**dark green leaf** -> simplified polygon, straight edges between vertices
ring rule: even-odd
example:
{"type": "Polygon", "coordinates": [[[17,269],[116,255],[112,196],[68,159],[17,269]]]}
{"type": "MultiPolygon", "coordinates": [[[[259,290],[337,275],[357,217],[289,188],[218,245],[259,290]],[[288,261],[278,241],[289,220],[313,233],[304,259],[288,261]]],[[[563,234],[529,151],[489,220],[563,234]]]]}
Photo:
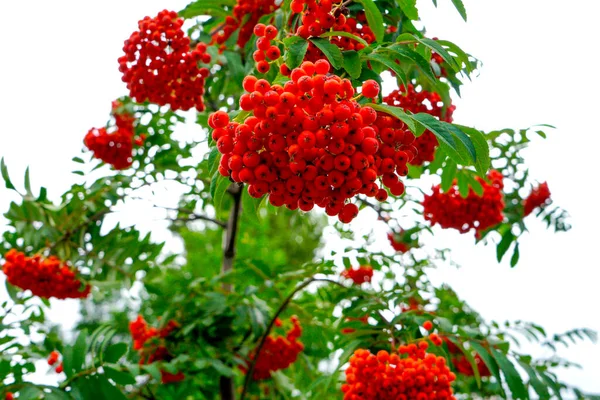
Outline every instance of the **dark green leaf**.
{"type": "Polygon", "coordinates": [[[84,160],[78,157],[73,157],[72,160],[73,161],[77,163],[83,164],[84,162],[84,160]]]}
{"type": "Polygon", "coordinates": [[[416,7],[416,0],[396,0],[397,3],[400,8],[406,17],[410,19],[411,20],[418,20],[419,18],[418,11],[416,7]]]}
{"type": "Polygon", "coordinates": [[[443,192],[446,192],[452,187],[454,179],[456,175],[457,170],[457,166],[454,161],[449,159],[446,164],[443,170],[441,177],[441,188],[443,192]]]}
{"type": "Polygon", "coordinates": [[[478,196],[482,196],[483,194],[483,187],[479,181],[470,173],[468,173],[467,176],[469,185],[478,196]]]}
{"type": "Polygon", "coordinates": [[[465,173],[461,171],[457,176],[457,182],[460,196],[463,198],[467,197],[469,193],[469,188],[468,179],[466,173],[465,173]]]}
{"type": "Polygon", "coordinates": [[[451,336],[447,336],[448,339],[459,348],[467,360],[470,364],[472,370],[478,387],[481,387],[481,380],[479,372],[479,369],[471,352],[466,350],[461,342],[455,337],[451,336]]]}
{"type": "Polygon", "coordinates": [[[510,228],[508,228],[508,229],[502,236],[501,240],[497,246],[497,261],[500,262],[515,238],[515,237],[510,228]]]}
{"type": "Polygon", "coordinates": [[[360,77],[361,73],[362,66],[359,55],[355,50],[351,50],[349,51],[345,51],[341,54],[343,54],[343,67],[348,73],[352,78],[356,79],[360,77]]]}
{"type": "Polygon", "coordinates": [[[127,397],[104,377],[100,376],[97,376],[98,383],[102,393],[104,399],[109,400],[127,400],[127,397]]]}
{"type": "Polygon", "coordinates": [[[471,64],[468,54],[464,52],[461,48],[452,42],[445,40],[438,40],[437,42],[446,48],[450,51],[454,53],[463,65],[464,69],[468,72],[472,72],[474,68],[471,64]]]}
{"type": "Polygon", "coordinates": [[[511,267],[515,267],[517,264],[519,260],[520,255],[519,250],[519,244],[520,243],[516,242],[510,262],[511,267]]]}
{"type": "Polygon", "coordinates": [[[333,67],[333,68],[338,69],[342,68],[344,60],[340,48],[326,39],[322,38],[311,38],[310,41],[318,48],[322,51],[329,61],[333,67]]]}
{"type": "Polygon", "coordinates": [[[527,399],[529,398],[527,390],[520,375],[511,361],[507,358],[505,354],[491,347],[491,351],[503,374],[514,399],[527,399]]]}
{"type": "MultiPolygon", "coordinates": [[[[496,362],[487,349],[486,349],[479,343],[475,341],[469,341],[471,348],[477,352],[489,370],[494,376],[499,384],[502,382],[498,366],[496,362]]],[[[504,394],[503,390],[501,393],[504,394]]]]}
{"type": "Polygon", "coordinates": [[[462,1],[463,0],[452,0],[452,2],[461,16],[465,22],[467,21],[467,17],[466,10],[462,1]]]}
{"type": "Polygon", "coordinates": [[[225,51],[224,56],[227,61],[227,65],[233,79],[239,88],[242,88],[242,83],[245,76],[246,75],[243,66],[242,60],[239,52],[225,51]]]}
{"type": "Polygon", "coordinates": [[[107,366],[103,366],[103,368],[105,375],[116,383],[122,385],[133,384],[137,383],[136,382],[135,378],[129,373],[118,370],[107,366]]]}
{"type": "Polygon", "coordinates": [[[125,343],[114,343],[108,347],[104,353],[103,357],[103,361],[110,363],[114,363],[118,362],[120,358],[124,356],[127,353],[128,347],[125,343]]]}
{"type": "Polygon", "coordinates": [[[19,395],[18,399],[21,400],[35,400],[39,399],[42,393],[42,391],[38,388],[32,385],[29,385],[19,390],[19,395]]]}
{"type": "Polygon", "coordinates": [[[545,384],[541,381],[537,375],[536,371],[527,363],[519,360],[519,363],[524,370],[525,370],[529,377],[529,381],[530,385],[534,388],[535,392],[539,395],[539,399],[542,400],[550,399],[550,395],[548,389],[545,384]]]}
{"type": "Polygon", "coordinates": [[[262,202],[266,199],[266,195],[259,198],[255,198],[249,195],[248,191],[243,189],[242,200],[242,208],[246,213],[245,215],[255,218],[258,216],[258,211],[262,202]]]}
{"type": "Polygon", "coordinates": [[[15,189],[15,187],[12,183],[9,177],[8,171],[6,165],[3,157],[1,160],[0,158],[0,170],[2,177],[5,182],[5,187],[8,189],[15,189]]]}
{"type": "Polygon", "coordinates": [[[482,132],[476,129],[468,127],[461,125],[456,125],[459,129],[468,135],[472,142],[475,148],[476,156],[475,167],[480,176],[484,177],[491,165],[491,162],[489,154],[489,146],[487,141],[485,137],[482,132]]]}
{"type": "Polygon", "coordinates": [[[387,57],[381,54],[377,53],[372,53],[364,58],[381,63],[393,71],[404,86],[406,86],[407,80],[406,74],[399,64],[396,64],[394,60],[387,57]]]}
{"type": "Polygon", "coordinates": [[[298,36],[293,36],[292,39],[289,44],[286,43],[287,49],[285,56],[285,62],[287,66],[291,69],[298,67],[302,62],[306,53],[308,46],[308,41],[298,36]]]}
{"type": "Polygon", "coordinates": [[[373,0],[357,0],[363,5],[369,28],[373,31],[377,42],[382,42],[384,37],[384,23],[382,15],[380,11],[377,7],[373,0]]]}
{"type": "Polygon", "coordinates": [[[27,167],[25,172],[24,185],[26,191],[28,195],[32,195],[31,185],[30,178],[30,172],[29,167],[27,167]]]}
{"type": "Polygon", "coordinates": [[[415,51],[407,47],[402,45],[395,44],[386,48],[384,48],[394,53],[399,57],[403,58],[408,59],[414,62],[428,79],[434,84],[438,84],[438,81],[434,74],[429,61],[425,59],[422,55],[415,51]]]}
{"type": "Polygon", "coordinates": [[[202,15],[209,15],[217,17],[226,17],[229,13],[222,7],[225,5],[234,5],[230,0],[199,0],[193,2],[189,4],[182,10],[177,13],[181,18],[187,19],[202,15]]]}

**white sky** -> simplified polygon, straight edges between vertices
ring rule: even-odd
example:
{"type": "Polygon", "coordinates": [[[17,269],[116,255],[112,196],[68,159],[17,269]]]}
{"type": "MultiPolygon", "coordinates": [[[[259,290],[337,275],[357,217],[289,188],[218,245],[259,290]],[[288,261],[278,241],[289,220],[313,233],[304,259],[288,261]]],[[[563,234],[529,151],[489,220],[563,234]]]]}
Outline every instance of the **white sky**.
{"type": "MultiPolygon", "coordinates": [[[[554,201],[570,211],[574,228],[566,234],[554,235],[536,221],[521,242],[521,260],[516,269],[495,263],[495,248],[472,247],[473,237],[444,231],[439,237],[440,245],[454,248],[454,258],[465,267],[438,271],[434,279],[450,283],[484,318],[500,320],[532,320],[556,333],[580,326],[600,330],[597,245],[600,220],[597,209],[597,155],[600,151],[599,129],[592,117],[596,117],[600,84],[595,72],[600,58],[597,54],[600,25],[597,21],[600,9],[598,2],[587,0],[560,1],[556,0],[464,0],[470,21],[464,24],[449,0],[439,0],[440,6],[436,11],[429,0],[420,0],[418,4],[429,35],[453,41],[484,62],[481,75],[463,88],[463,98],[456,100],[455,122],[488,130],[499,128],[522,128],[538,123],[549,123],[558,127],[546,141],[539,139],[527,154],[533,177],[549,183],[554,201]]],[[[21,184],[25,166],[31,165],[33,184],[48,186],[50,195],[56,197],[74,182],[72,158],[80,151],[83,137],[90,127],[103,125],[108,117],[111,100],[126,93],[116,66],[123,42],[136,27],[136,21],[146,15],[154,15],[163,8],[181,9],[188,1],[129,0],[93,2],[71,1],[53,1],[1,1],[0,48],[4,49],[0,68],[0,157],[4,156],[16,184],[21,184]]],[[[585,343],[561,353],[582,365],[584,369],[561,372],[561,378],[588,391],[600,392],[600,346],[585,343]]],[[[0,188],[0,210],[5,210],[13,196],[0,188]]]]}

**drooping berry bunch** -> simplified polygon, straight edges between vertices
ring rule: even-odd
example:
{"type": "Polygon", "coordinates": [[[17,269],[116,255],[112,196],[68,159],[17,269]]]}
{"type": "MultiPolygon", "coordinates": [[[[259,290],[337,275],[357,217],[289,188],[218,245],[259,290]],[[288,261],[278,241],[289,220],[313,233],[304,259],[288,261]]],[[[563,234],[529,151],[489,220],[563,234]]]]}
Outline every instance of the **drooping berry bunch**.
{"type": "Polygon", "coordinates": [[[90,285],[84,284],[78,279],[75,271],[64,263],[54,256],[43,258],[39,255],[30,257],[14,249],[10,249],[5,256],[5,262],[2,269],[8,281],[11,285],[19,287],[24,290],[29,290],[36,296],[47,298],[55,297],[59,299],[74,298],[84,298],[88,296],[91,289],[90,285]]]}
{"type": "MultiPolygon", "coordinates": [[[[304,345],[298,340],[303,332],[297,316],[292,316],[290,319],[292,326],[287,332],[285,337],[278,335],[272,335],[267,336],[266,340],[256,359],[254,371],[252,377],[255,380],[262,380],[270,378],[273,372],[287,368],[295,362],[300,352],[304,350],[304,345]]],[[[255,359],[256,355],[254,351],[249,354],[248,361],[250,364],[255,359]]],[[[281,326],[282,322],[278,319],[275,326],[281,326]]],[[[246,373],[248,371],[244,368],[240,368],[246,373]]]]}
{"type": "MultiPolygon", "coordinates": [[[[53,366],[57,364],[59,359],[60,355],[57,351],[52,351],[49,356],[47,360],[47,362],[49,366],[53,366]]],[[[62,361],[57,365],[56,365],[55,370],[56,373],[60,373],[63,372],[63,365],[62,361]]]]}
{"type": "Polygon", "coordinates": [[[268,72],[270,68],[269,60],[274,61],[278,59],[281,55],[281,52],[278,46],[272,44],[272,40],[276,38],[278,31],[276,27],[272,25],[265,26],[264,24],[257,24],[254,28],[254,34],[258,37],[257,42],[257,49],[253,54],[253,58],[256,63],[256,68],[260,73],[264,74],[268,72]]]}
{"type": "Polygon", "coordinates": [[[445,400],[455,399],[451,386],[456,377],[447,366],[445,358],[426,352],[429,343],[421,341],[417,344],[412,344],[405,346],[400,346],[397,353],[381,350],[375,355],[365,349],[358,349],[350,359],[350,365],[346,370],[346,383],[341,387],[344,394],[344,400],[405,400],[409,399],[422,400],[434,399],[445,400]]]}
{"type": "Polygon", "coordinates": [[[240,97],[240,108],[254,113],[242,122],[230,121],[228,115],[222,111],[211,114],[208,123],[213,129],[212,136],[221,155],[219,173],[235,181],[247,183],[249,195],[258,198],[268,193],[271,205],[309,211],[316,205],[324,208],[329,216],[337,215],[342,222],[349,222],[358,214],[358,206],[347,201],[360,193],[384,201],[388,193],[380,184],[388,187],[393,195],[402,195],[405,186],[398,178],[408,173],[407,162],[415,155],[409,145],[414,141],[414,135],[408,131],[402,122],[386,114],[379,114],[370,107],[363,107],[353,100],[354,90],[350,81],[329,73],[330,65],[325,59],[315,63],[305,62],[291,72],[291,79],[284,86],[270,85],[268,81],[251,76],[244,78],[243,86],[247,92],[240,97]]]}
{"type": "Polygon", "coordinates": [[[198,66],[198,62],[207,63],[211,62],[211,56],[206,51],[206,44],[200,42],[192,52],[190,48],[190,40],[181,28],[184,21],[178,17],[176,12],[163,10],[154,18],[146,17],[137,23],[139,30],[132,33],[129,39],[125,41],[123,49],[126,54],[119,58],[119,71],[123,73],[122,79],[126,84],[132,98],[141,103],[147,101],[160,105],[169,105],[174,110],[188,110],[193,107],[202,112],[205,108],[203,99],[205,79],[209,74],[208,68],[198,66]]]}
{"type": "Polygon", "coordinates": [[[368,265],[363,265],[358,268],[354,268],[352,267],[344,270],[340,275],[351,280],[357,285],[364,283],[370,282],[373,276],[373,268],[368,265]]]}
{"type": "Polygon", "coordinates": [[[132,157],[134,144],[139,146],[143,144],[145,138],[144,134],[136,137],[134,128],[135,122],[135,117],[117,100],[112,103],[111,114],[114,118],[115,123],[113,127],[93,128],[89,130],[84,139],[84,143],[87,148],[92,151],[95,157],[111,165],[118,170],[122,170],[130,167],[133,161],[132,157]]]}
{"type": "MultiPolygon", "coordinates": [[[[443,103],[439,94],[423,90],[417,91],[413,84],[408,84],[406,92],[402,86],[399,90],[395,90],[383,99],[385,103],[392,106],[396,106],[413,113],[426,113],[446,122],[452,122],[452,116],[455,106],[451,105],[447,107],[444,114],[443,103]]],[[[435,151],[439,143],[434,135],[431,131],[427,130],[415,140],[415,145],[417,149],[417,155],[410,163],[414,165],[421,165],[425,162],[431,162],[434,158],[435,151]]]]}
{"type": "Polygon", "coordinates": [[[551,194],[547,182],[544,182],[533,189],[529,196],[525,199],[523,203],[524,211],[524,216],[531,214],[535,209],[539,207],[543,208],[545,205],[549,204],[551,194]]]}
{"type": "MultiPolygon", "coordinates": [[[[137,319],[129,323],[129,328],[134,344],[134,349],[139,351],[140,359],[139,364],[150,364],[156,361],[167,361],[173,358],[166,346],[166,338],[175,330],[179,327],[178,323],[172,320],[168,322],[166,326],[160,329],[154,327],[150,327],[142,316],[138,315],[137,319]]],[[[161,381],[165,384],[173,382],[178,382],[184,379],[185,375],[181,372],[173,374],[161,369],[161,381]]]]}
{"type": "Polygon", "coordinates": [[[425,220],[430,221],[432,226],[438,224],[445,229],[452,228],[456,229],[462,234],[474,229],[477,237],[485,230],[502,222],[504,217],[503,212],[504,207],[503,184],[503,176],[499,171],[491,170],[487,177],[490,182],[478,177],[477,178],[483,188],[483,196],[478,196],[471,188],[467,197],[462,199],[455,183],[447,193],[443,193],[439,185],[433,187],[431,195],[426,195],[423,202],[425,220]]]}
{"type": "Polygon", "coordinates": [[[225,24],[221,30],[218,30],[213,33],[213,42],[220,44],[224,44],[238,28],[240,29],[237,40],[238,47],[243,48],[251,37],[255,26],[262,16],[273,13],[279,7],[274,0],[238,0],[233,9],[233,16],[226,17],[225,24]],[[247,17],[247,23],[241,24],[247,17]]]}

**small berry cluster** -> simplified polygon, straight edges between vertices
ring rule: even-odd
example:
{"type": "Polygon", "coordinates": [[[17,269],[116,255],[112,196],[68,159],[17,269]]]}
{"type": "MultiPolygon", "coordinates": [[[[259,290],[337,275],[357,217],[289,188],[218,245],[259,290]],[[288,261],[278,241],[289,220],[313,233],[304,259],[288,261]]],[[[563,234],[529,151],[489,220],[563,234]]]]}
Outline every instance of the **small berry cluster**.
{"type": "Polygon", "coordinates": [[[258,23],[259,19],[264,15],[273,13],[278,7],[273,0],[238,0],[233,9],[233,16],[226,17],[224,26],[222,30],[218,30],[213,33],[213,41],[220,45],[224,44],[238,28],[240,29],[237,40],[238,47],[243,48],[252,36],[254,26],[258,23]],[[246,18],[248,18],[246,23],[242,27],[241,23],[246,18]]]}
{"type": "Polygon", "coordinates": [[[209,74],[208,68],[198,68],[198,62],[207,63],[211,62],[211,56],[206,52],[207,48],[206,44],[200,42],[192,52],[190,46],[190,40],[182,29],[183,19],[177,17],[177,13],[173,11],[162,10],[155,18],[146,17],[138,23],[139,30],[132,33],[129,39],[125,41],[123,49],[126,54],[119,58],[119,71],[123,74],[122,78],[130,92],[130,96],[140,103],[147,101],[160,105],[169,105],[174,110],[188,110],[193,107],[202,112],[205,108],[203,99],[205,79],[209,74]]]}
{"type": "Polygon", "coordinates": [[[257,42],[257,49],[253,54],[253,58],[256,63],[256,68],[260,73],[265,74],[270,70],[270,65],[268,60],[274,61],[281,57],[281,53],[280,48],[272,44],[272,40],[276,38],[278,31],[276,27],[272,25],[265,26],[264,24],[257,24],[254,28],[254,34],[258,37],[257,42]]]}
{"type": "Polygon", "coordinates": [[[28,257],[12,248],[5,256],[5,262],[2,269],[8,281],[11,285],[19,287],[24,290],[29,290],[36,296],[47,298],[54,297],[59,299],[74,298],[84,298],[89,295],[91,288],[89,285],[84,285],[77,277],[75,271],[70,268],[56,257],[52,256],[44,259],[39,255],[28,257]]]}
{"type": "Polygon", "coordinates": [[[345,269],[340,275],[351,280],[352,280],[354,284],[359,285],[370,282],[373,276],[373,269],[370,265],[365,265],[358,268],[353,268],[345,269]]]}
{"type": "MultiPolygon", "coordinates": [[[[398,178],[408,174],[407,162],[415,156],[410,146],[415,137],[402,122],[386,114],[378,114],[373,108],[359,105],[353,98],[354,90],[350,81],[328,73],[331,65],[324,59],[315,63],[305,62],[291,72],[291,79],[284,86],[270,85],[268,81],[251,76],[244,78],[243,86],[247,92],[240,97],[240,109],[254,112],[241,123],[230,121],[226,112],[219,111],[209,116],[208,123],[213,130],[212,136],[221,155],[219,172],[235,181],[247,183],[249,195],[258,198],[268,193],[271,205],[309,211],[316,205],[323,208],[329,216],[338,215],[341,222],[348,223],[358,214],[358,205],[346,202],[359,193],[384,201],[389,194],[377,182],[388,187],[393,195],[402,195],[405,186],[398,178]]],[[[362,89],[371,94],[379,89],[366,82],[362,89]]]]}
{"type": "Polygon", "coordinates": [[[549,203],[551,194],[547,182],[544,182],[533,189],[529,196],[525,199],[523,203],[524,211],[524,216],[527,216],[533,212],[533,210],[539,207],[543,207],[549,203]]]}
{"type": "MultiPolygon", "coordinates": [[[[48,365],[50,366],[54,366],[58,362],[60,355],[57,351],[52,351],[49,356],[47,360],[48,365]]],[[[58,373],[62,373],[63,371],[63,364],[61,361],[55,368],[55,372],[58,373]]]]}
{"type": "Polygon", "coordinates": [[[410,245],[401,239],[403,239],[403,235],[398,235],[392,232],[388,233],[387,237],[393,249],[397,252],[402,253],[406,253],[411,247],[410,245]]]}
{"type": "MultiPolygon", "coordinates": [[[[452,122],[452,116],[455,106],[449,105],[444,113],[444,105],[439,94],[434,92],[430,92],[423,90],[417,91],[413,84],[408,84],[406,92],[402,86],[399,90],[393,91],[382,100],[389,105],[395,106],[414,113],[426,113],[446,122],[452,122]]],[[[427,130],[415,140],[415,145],[417,149],[417,154],[410,164],[417,165],[421,165],[425,162],[429,162],[433,161],[436,148],[439,144],[434,134],[431,131],[427,130]]]]}
{"type": "Polygon", "coordinates": [[[474,228],[478,239],[483,231],[502,222],[504,217],[503,212],[504,207],[503,184],[503,177],[500,172],[493,170],[488,175],[489,184],[483,178],[476,177],[483,188],[483,196],[479,196],[470,188],[467,198],[462,198],[455,183],[446,194],[441,191],[440,185],[434,186],[432,194],[425,196],[423,203],[425,220],[430,221],[432,226],[438,224],[445,229],[452,228],[456,229],[461,233],[466,233],[474,228]]]}
{"type": "MultiPolygon", "coordinates": [[[[150,364],[156,361],[169,361],[172,357],[167,349],[165,340],[173,331],[179,327],[178,323],[172,320],[168,322],[166,326],[160,329],[149,327],[147,323],[141,315],[138,315],[137,319],[129,323],[129,329],[134,342],[134,349],[139,351],[140,359],[139,364],[150,364]]],[[[161,369],[161,380],[163,384],[182,381],[186,376],[181,372],[173,374],[161,369]]]]}
{"type": "MultiPolygon", "coordinates": [[[[466,357],[462,352],[458,346],[444,336],[443,338],[443,342],[446,343],[448,350],[451,356],[451,360],[457,372],[463,375],[468,376],[474,376],[474,372],[471,364],[466,357]]],[[[479,354],[475,354],[474,358],[480,377],[487,377],[491,376],[491,373],[487,366],[479,354]]]]}
{"type": "MultiPolygon", "coordinates": [[[[292,316],[290,319],[292,326],[287,332],[285,337],[269,335],[266,340],[256,360],[252,378],[255,380],[263,380],[271,377],[272,372],[288,368],[291,364],[295,362],[300,352],[304,350],[304,345],[298,340],[302,333],[302,329],[297,316],[292,316]]],[[[256,357],[255,352],[250,352],[248,359],[249,363],[253,361],[256,357]]],[[[280,320],[276,320],[276,325],[281,326],[282,324],[280,320]]],[[[241,368],[244,373],[248,372],[245,368],[241,368]]]]}
{"type": "Polygon", "coordinates": [[[118,170],[122,170],[130,167],[133,161],[132,155],[133,151],[133,144],[141,146],[145,138],[145,134],[135,137],[135,117],[117,100],[112,103],[111,115],[114,117],[115,125],[110,131],[106,127],[100,128],[93,128],[89,130],[84,139],[84,143],[87,148],[92,151],[95,157],[111,165],[118,170]]]}
{"type": "Polygon", "coordinates": [[[405,399],[426,400],[430,399],[449,400],[454,400],[451,384],[456,378],[446,364],[445,358],[426,352],[429,343],[421,341],[416,344],[400,346],[397,353],[381,350],[375,355],[365,349],[358,349],[350,359],[350,365],[346,370],[346,384],[342,385],[345,400],[396,400],[405,399]]]}

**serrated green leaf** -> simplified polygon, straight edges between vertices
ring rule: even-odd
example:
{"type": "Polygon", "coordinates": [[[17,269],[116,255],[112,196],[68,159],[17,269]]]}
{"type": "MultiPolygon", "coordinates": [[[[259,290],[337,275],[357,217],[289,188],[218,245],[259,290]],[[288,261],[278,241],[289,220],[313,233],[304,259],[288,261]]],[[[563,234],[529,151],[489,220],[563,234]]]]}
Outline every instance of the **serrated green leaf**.
{"type": "Polygon", "coordinates": [[[467,17],[466,10],[462,1],[463,0],[452,0],[452,2],[459,13],[465,22],[467,21],[467,17]]]}
{"type": "Polygon", "coordinates": [[[311,38],[310,40],[318,49],[322,51],[329,61],[333,67],[333,68],[338,69],[342,68],[344,60],[343,56],[339,47],[332,43],[328,40],[323,38],[311,38]]]}
{"type": "Polygon", "coordinates": [[[500,262],[515,238],[515,237],[510,228],[502,235],[502,236],[501,240],[497,246],[497,261],[500,262]]]}
{"type": "Polygon", "coordinates": [[[285,41],[287,48],[285,55],[285,63],[290,69],[294,69],[300,65],[304,59],[308,46],[308,41],[298,36],[293,36],[287,45],[285,41]]]}
{"type": "Polygon", "coordinates": [[[105,351],[103,355],[103,361],[110,363],[114,363],[118,362],[120,358],[124,356],[127,353],[128,347],[125,343],[114,343],[108,347],[105,351]]]}
{"type": "Polygon", "coordinates": [[[401,108],[387,105],[370,103],[365,105],[371,107],[377,111],[383,112],[387,114],[391,115],[397,118],[406,124],[409,129],[416,135],[414,136],[420,136],[417,133],[417,128],[414,121],[411,116],[404,112],[401,108]]]}
{"type": "Polygon", "coordinates": [[[512,394],[512,398],[517,399],[527,399],[529,398],[527,390],[520,375],[511,361],[507,358],[505,354],[491,347],[492,354],[497,362],[500,369],[512,394]]]}
{"type": "Polygon", "coordinates": [[[356,79],[360,77],[362,68],[362,63],[361,63],[359,54],[355,50],[346,51],[342,52],[343,58],[343,67],[348,73],[352,78],[356,79]]]}
{"type": "Polygon", "coordinates": [[[382,42],[384,37],[384,23],[382,15],[380,11],[377,7],[373,0],[357,0],[363,5],[369,28],[373,31],[377,42],[382,42]]]}

